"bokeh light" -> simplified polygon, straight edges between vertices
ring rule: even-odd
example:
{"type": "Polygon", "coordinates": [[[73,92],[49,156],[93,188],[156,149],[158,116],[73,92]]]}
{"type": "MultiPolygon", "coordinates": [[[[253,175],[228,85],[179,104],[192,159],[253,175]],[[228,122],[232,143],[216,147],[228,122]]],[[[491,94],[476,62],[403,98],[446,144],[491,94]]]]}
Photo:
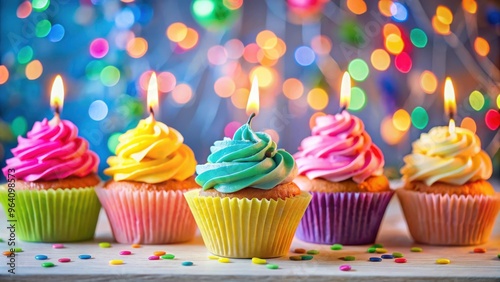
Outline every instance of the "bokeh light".
{"type": "Polygon", "coordinates": [[[407,73],[411,70],[412,66],[412,61],[410,56],[405,52],[401,52],[403,53],[398,54],[395,59],[395,65],[398,70],[403,73],[407,73]]]}
{"type": "Polygon", "coordinates": [[[32,60],[33,56],[33,49],[29,46],[23,46],[19,51],[17,55],[17,61],[21,64],[25,64],[32,60]]]}
{"type": "Polygon", "coordinates": [[[50,4],[50,0],[32,0],[32,8],[37,12],[42,12],[46,10],[49,6],[50,4]]]}
{"type": "Polygon", "coordinates": [[[193,12],[199,17],[206,17],[213,13],[215,6],[214,2],[210,0],[197,0],[193,2],[193,12]]]}
{"type": "Polygon", "coordinates": [[[391,7],[393,3],[393,1],[391,0],[380,0],[378,3],[378,8],[381,14],[387,17],[391,17],[392,16],[391,7]]]}
{"type": "MultiPolygon", "coordinates": [[[[497,108],[499,108],[500,110],[500,94],[497,94],[496,102],[497,108]]],[[[0,82],[1,80],[1,74],[0,76],[0,82]]]]}
{"type": "Polygon", "coordinates": [[[272,140],[277,143],[278,143],[280,139],[279,135],[276,130],[270,129],[265,129],[264,132],[270,135],[272,140]]]}
{"type": "Polygon", "coordinates": [[[107,66],[102,69],[102,70],[100,74],[100,79],[102,83],[106,86],[110,87],[116,85],[120,79],[120,71],[114,66],[107,66]]]}
{"type": "Polygon", "coordinates": [[[17,17],[21,19],[26,18],[31,14],[32,10],[32,6],[30,1],[23,1],[18,7],[16,13],[17,17]]]}
{"type": "Polygon", "coordinates": [[[394,21],[401,22],[406,21],[406,20],[408,17],[408,12],[405,6],[402,4],[398,2],[393,2],[390,7],[391,14],[394,21]]]}
{"type": "Polygon", "coordinates": [[[415,28],[411,30],[410,35],[410,39],[414,46],[418,48],[423,48],[427,45],[428,41],[428,39],[426,33],[422,30],[418,28],[415,28]]]}
{"type": "Polygon", "coordinates": [[[370,59],[373,66],[376,70],[383,71],[387,70],[390,64],[391,60],[389,55],[385,50],[381,49],[377,49],[372,52],[370,59]]]}
{"type": "Polygon", "coordinates": [[[239,59],[243,54],[244,49],[245,47],[242,42],[238,39],[231,39],[224,44],[224,47],[227,53],[227,57],[231,59],[239,59]]]}
{"type": "Polygon", "coordinates": [[[490,50],[490,46],[488,42],[483,38],[481,37],[477,37],[474,42],[474,48],[477,54],[484,57],[487,56],[490,50]]]}
{"type": "Polygon", "coordinates": [[[274,32],[273,32],[269,30],[264,30],[260,32],[259,32],[256,37],[256,42],[259,47],[263,49],[271,49],[275,47],[277,45],[278,39],[274,32]]]}
{"type": "Polygon", "coordinates": [[[314,62],[315,58],[315,54],[313,50],[309,47],[305,46],[301,46],[296,49],[295,54],[295,59],[299,65],[304,66],[308,66],[312,64],[314,62]]]}
{"type": "Polygon", "coordinates": [[[399,130],[395,128],[391,116],[387,116],[382,120],[380,128],[381,137],[387,144],[392,145],[397,145],[401,140],[404,136],[404,132],[399,130]]]}
{"type": "Polygon", "coordinates": [[[231,121],[225,126],[224,131],[224,136],[227,137],[232,138],[237,129],[242,125],[240,122],[236,121],[231,121]]]}
{"type": "Polygon", "coordinates": [[[27,129],[28,126],[26,118],[22,116],[17,116],[12,122],[10,128],[14,136],[21,136],[25,134],[26,134],[28,127],[27,129]]]}
{"type": "Polygon", "coordinates": [[[447,35],[450,34],[450,25],[446,24],[443,23],[438,20],[437,16],[433,16],[432,21],[432,26],[436,33],[443,35],[447,35]]]}
{"type": "Polygon", "coordinates": [[[425,94],[432,94],[436,91],[438,82],[436,77],[433,72],[426,70],[421,73],[420,78],[420,85],[425,94]]]}
{"type": "Polygon", "coordinates": [[[315,53],[319,55],[326,55],[330,53],[332,47],[332,43],[330,39],[327,37],[323,35],[316,35],[311,41],[311,46],[315,53]]]}
{"type": "Polygon", "coordinates": [[[488,110],[485,116],[485,122],[487,126],[490,130],[496,130],[499,128],[500,124],[500,112],[497,110],[489,109],[491,110],[488,110]]]}
{"type": "Polygon", "coordinates": [[[386,37],[385,42],[385,47],[390,54],[396,55],[402,52],[404,48],[404,43],[401,37],[395,34],[390,34],[386,37]]]}
{"type": "Polygon", "coordinates": [[[6,83],[9,77],[9,72],[6,66],[4,65],[0,65],[0,85],[6,83]]]}
{"type": "Polygon", "coordinates": [[[109,151],[113,154],[115,154],[116,148],[118,146],[119,142],[119,137],[123,134],[121,133],[113,133],[109,138],[107,143],[107,147],[109,151]]]}
{"type": "Polygon", "coordinates": [[[250,81],[252,81],[254,77],[257,77],[259,85],[259,87],[261,87],[265,88],[271,86],[275,79],[276,74],[275,73],[271,68],[263,66],[257,66],[252,69],[249,76],[250,81]]]}
{"type": "Polygon", "coordinates": [[[245,46],[243,54],[244,59],[248,62],[251,63],[256,63],[258,62],[258,58],[257,56],[260,49],[260,48],[257,44],[253,43],[252,43],[245,46]]]}
{"type": "Polygon", "coordinates": [[[388,23],[384,25],[383,29],[383,33],[384,37],[388,37],[390,34],[394,34],[400,37],[401,37],[401,31],[396,25],[391,23],[388,23]]]}
{"type": "Polygon", "coordinates": [[[104,101],[100,100],[95,100],[97,101],[92,102],[90,106],[89,107],[88,113],[91,119],[95,121],[100,121],[104,119],[105,119],[108,114],[108,107],[106,103],[104,101]]]}
{"type": "Polygon", "coordinates": [[[198,42],[199,38],[198,32],[195,30],[191,28],[188,28],[187,31],[185,38],[182,41],[178,42],[179,46],[184,49],[187,50],[191,49],[191,48],[195,47],[198,42]]]}
{"type": "MultiPolygon", "coordinates": [[[[158,86],[158,90],[163,93],[166,93],[171,91],[175,88],[176,84],[176,77],[170,72],[162,72],[157,75],[158,86]]],[[[149,82],[149,78],[148,79],[148,84],[149,82]]],[[[147,87],[146,89],[143,90],[147,90],[147,87]]],[[[151,75],[148,76],[150,77],[151,75]]]]}
{"type": "Polygon", "coordinates": [[[282,89],[283,92],[286,97],[292,100],[296,100],[302,96],[304,91],[304,87],[301,81],[295,78],[290,78],[286,80],[285,80],[283,84],[282,89]]]}
{"type": "Polygon", "coordinates": [[[186,38],[188,30],[187,26],[183,23],[179,22],[176,22],[172,24],[167,28],[166,33],[167,37],[173,42],[180,42],[184,40],[186,38]]]}
{"type": "Polygon", "coordinates": [[[348,71],[353,80],[359,81],[363,81],[368,77],[369,73],[369,68],[366,62],[360,58],[358,58],[351,61],[348,66],[348,71]]]}
{"type": "Polygon", "coordinates": [[[207,52],[207,57],[209,62],[214,65],[222,65],[226,63],[228,58],[228,56],[227,51],[225,47],[220,45],[216,45],[211,47],[210,47],[207,52]]]}
{"type": "Polygon", "coordinates": [[[192,99],[193,93],[192,88],[187,84],[184,83],[176,85],[172,92],[172,97],[174,101],[178,104],[182,105],[187,103],[192,99]]]}
{"type": "Polygon", "coordinates": [[[28,63],[26,67],[25,72],[26,77],[30,80],[34,80],[38,78],[42,75],[43,71],[43,67],[40,61],[38,60],[34,60],[29,63],[28,63]]]}
{"type": "Polygon", "coordinates": [[[352,111],[359,111],[365,107],[366,105],[366,94],[364,90],[358,87],[352,87],[351,90],[351,99],[349,105],[347,109],[351,110],[352,111]]]}
{"type": "Polygon", "coordinates": [[[134,24],[135,18],[134,14],[132,10],[128,8],[124,8],[124,9],[117,13],[115,17],[115,24],[118,28],[123,29],[129,29],[134,24]]]}
{"type": "Polygon", "coordinates": [[[102,38],[97,38],[91,42],[89,49],[90,55],[95,58],[102,58],[108,53],[109,49],[109,45],[106,39],[102,38]]]}
{"type": "Polygon", "coordinates": [[[469,101],[470,105],[475,111],[479,111],[484,107],[485,103],[485,99],[482,93],[476,90],[473,90],[469,96],[469,101]]]}
{"type": "Polygon", "coordinates": [[[473,119],[469,117],[465,117],[462,121],[460,125],[460,127],[468,129],[475,133],[477,131],[477,127],[476,123],[473,119]]]}
{"type": "Polygon", "coordinates": [[[411,120],[414,127],[418,129],[423,129],[427,126],[429,121],[429,117],[426,110],[422,107],[418,106],[413,109],[413,110],[411,114],[411,120]]]}
{"type": "Polygon", "coordinates": [[[58,42],[63,39],[63,38],[65,34],[65,30],[63,26],[59,24],[54,24],[56,25],[53,25],[48,36],[49,40],[52,42],[58,42]]]}
{"type": "Polygon", "coordinates": [[[366,3],[362,0],[347,0],[347,2],[346,4],[348,9],[353,13],[357,15],[360,15],[366,12],[367,11],[367,7],[366,3]]]}
{"type": "Polygon", "coordinates": [[[452,23],[453,19],[453,15],[451,11],[448,7],[441,5],[439,5],[436,10],[436,14],[437,20],[442,23],[448,25],[449,25],[452,23]]]}
{"type": "Polygon", "coordinates": [[[477,9],[477,4],[475,0],[462,0],[462,8],[469,13],[474,14],[476,13],[477,9]]]}
{"type": "Polygon", "coordinates": [[[324,89],[320,88],[312,88],[307,95],[307,101],[310,107],[315,110],[323,110],[328,104],[328,100],[329,100],[327,92],[324,89]]]}
{"type": "Polygon", "coordinates": [[[35,35],[40,38],[42,38],[48,35],[50,32],[52,25],[50,21],[48,20],[41,20],[36,24],[35,31],[35,35]]]}
{"type": "Polygon", "coordinates": [[[314,128],[316,126],[317,122],[317,117],[322,116],[324,116],[327,115],[323,112],[316,112],[312,115],[311,116],[309,121],[309,125],[310,129],[314,128]]]}
{"type": "Polygon", "coordinates": [[[236,88],[236,87],[235,83],[231,77],[222,77],[218,79],[217,79],[215,83],[214,84],[214,90],[217,95],[223,98],[226,98],[231,96],[234,92],[236,88]]]}
{"type": "Polygon", "coordinates": [[[410,114],[405,110],[403,109],[398,109],[393,115],[392,119],[393,125],[397,130],[405,132],[406,131],[410,128],[411,122],[410,114]]]}
{"type": "Polygon", "coordinates": [[[131,39],[127,44],[126,49],[129,56],[133,58],[139,58],[143,56],[144,56],[148,49],[148,44],[147,42],[144,38],[138,37],[131,39]]]}
{"type": "Polygon", "coordinates": [[[96,80],[100,78],[100,75],[102,70],[105,66],[105,65],[102,61],[98,60],[93,60],[95,61],[90,61],[87,65],[85,70],[87,79],[92,80],[96,80]]]}
{"type": "Polygon", "coordinates": [[[243,4],[243,0],[223,0],[223,5],[227,7],[228,9],[235,10],[240,8],[243,4]]]}
{"type": "Polygon", "coordinates": [[[231,97],[231,101],[234,106],[238,109],[245,109],[248,100],[249,94],[249,90],[246,88],[238,88],[231,97]]]}

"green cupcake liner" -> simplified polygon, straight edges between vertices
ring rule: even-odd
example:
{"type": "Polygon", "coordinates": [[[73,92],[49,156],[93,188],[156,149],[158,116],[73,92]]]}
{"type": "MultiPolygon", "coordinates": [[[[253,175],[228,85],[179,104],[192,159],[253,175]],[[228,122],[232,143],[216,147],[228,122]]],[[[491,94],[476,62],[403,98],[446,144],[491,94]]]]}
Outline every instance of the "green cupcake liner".
{"type": "Polygon", "coordinates": [[[101,206],[97,196],[93,187],[62,189],[34,190],[16,190],[14,199],[15,203],[14,214],[14,218],[10,218],[9,207],[9,199],[7,187],[4,185],[0,187],[0,201],[7,215],[7,219],[14,219],[16,227],[16,235],[19,240],[34,242],[69,242],[89,240],[93,238],[101,206]]]}

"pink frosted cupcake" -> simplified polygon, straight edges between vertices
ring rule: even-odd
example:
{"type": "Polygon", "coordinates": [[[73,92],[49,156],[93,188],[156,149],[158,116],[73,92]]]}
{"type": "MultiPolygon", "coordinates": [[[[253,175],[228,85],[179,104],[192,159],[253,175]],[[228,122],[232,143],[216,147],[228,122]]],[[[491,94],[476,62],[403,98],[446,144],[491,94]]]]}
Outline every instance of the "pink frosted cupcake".
{"type": "Polygon", "coordinates": [[[457,127],[454,134],[449,132],[449,126],[433,127],[428,133],[421,134],[420,139],[414,142],[412,153],[404,158],[405,165],[401,170],[405,184],[404,188],[396,190],[412,237],[416,242],[439,245],[473,245],[485,243],[490,235],[500,208],[500,193],[495,193],[493,187],[487,180],[492,174],[492,164],[488,155],[481,149],[480,138],[468,129],[457,127]]]}
{"type": "Polygon", "coordinates": [[[387,206],[393,194],[387,179],[383,174],[384,158],[379,148],[372,142],[370,136],[365,132],[363,121],[344,110],[341,114],[321,116],[317,117],[316,124],[312,130],[312,135],[302,140],[299,152],[294,155],[298,168],[299,175],[294,181],[302,190],[309,191],[313,197],[311,203],[302,219],[296,234],[299,239],[310,242],[324,244],[331,244],[338,243],[352,245],[368,244],[375,242],[379,227],[387,206]]]}
{"type": "Polygon", "coordinates": [[[195,236],[196,224],[183,195],[188,190],[199,187],[194,180],[196,162],[193,151],[183,143],[183,136],[176,130],[150,117],[140,121],[137,127],[128,131],[119,138],[119,144],[116,149],[116,156],[112,156],[107,160],[110,167],[103,172],[114,178],[96,190],[109,219],[115,239],[120,243],[164,244],[182,242],[190,240],[195,236]]]}

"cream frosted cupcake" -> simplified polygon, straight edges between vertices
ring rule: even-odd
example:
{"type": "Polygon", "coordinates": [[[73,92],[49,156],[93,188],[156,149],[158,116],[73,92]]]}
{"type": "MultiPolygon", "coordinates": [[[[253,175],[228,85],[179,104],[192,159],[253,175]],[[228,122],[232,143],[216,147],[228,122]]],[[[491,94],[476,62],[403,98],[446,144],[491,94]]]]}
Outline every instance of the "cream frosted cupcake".
{"type": "Polygon", "coordinates": [[[214,143],[206,164],[198,165],[196,181],[203,188],[185,193],[186,198],[196,220],[206,246],[210,252],[220,256],[239,258],[249,258],[256,257],[265,258],[282,256],[287,253],[299,222],[310,200],[310,195],[300,191],[292,181],[296,174],[296,166],[292,156],[284,150],[279,150],[268,134],[254,131],[250,127],[252,115],[248,122],[237,130],[232,139],[228,138],[214,143]]]}
{"type": "Polygon", "coordinates": [[[101,181],[96,173],[98,168],[99,158],[95,153],[89,150],[89,145],[87,141],[78,136],[78,128],[68,120],[60,120],[58,116],[50,121],[46,119],[35,123],[32,129],[27,134],[27,138],[19,137],[17,147],[12,149],[13,157],[7,160],[7,165],[3,170],[5,177],[10,181],[6,184],[0,186],[0,199],[9,219],[17,219],[16,226],[16,232],[19,239],[24,241],[41,242],[66,242],[88,240],[93,238],[101,206],[93,188],[101,181]]]}
{"type": "Polygon", "coordinates": [[[491,232],[500,207],[500,193],[496,193],[488,180],[492,173],[492,163],[488,155],[481,149],[480,138],[468,129],[457,127],[454,133],[450,133],[448,127],[433,127],[428,133],[421,134],[420,139],[414,142],[412,153],[404,158],[405,165],[401,170],[405,184],[404,188],[396,190],[411,234],[414,240],[421,243],[441,245],[474,245],[483,243],[487,241],[491,232]]]}
{"type": "Polygon", "coordinates": [[[116,155],[108,159],[109,167],[103,172],[114,178],[96,190],[110,222],[115,239],[121,243],[163,244],[188,241],[194,237],[196,229],[196,225],[183,194],[187,190],[199,187],[194,180],[196,162],[193,151],[183,143],[183,136],[176,130],[160,122],[156,121],[151,117],[140,121],[136,128],[130,130],[119,137],[119,144],[116,149],[116,155]]]}

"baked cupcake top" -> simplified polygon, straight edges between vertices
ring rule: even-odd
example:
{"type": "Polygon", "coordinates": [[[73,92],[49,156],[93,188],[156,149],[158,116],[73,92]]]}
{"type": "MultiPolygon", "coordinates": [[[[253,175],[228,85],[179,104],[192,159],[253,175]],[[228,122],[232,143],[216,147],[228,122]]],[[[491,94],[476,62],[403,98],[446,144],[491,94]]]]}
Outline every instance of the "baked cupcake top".
{"type": "Polygon", "coordinates": [[[129,130],[119,137],[119,143],[116,149],[116,156],[109,157],[107,161],[110,167],[104,170],[104,174],[112,176],[114,181],[132,181],[150,183],[160,183],[171,179],[181,181],[185,180],[195,173],[196,162],[193,151],[187,145],[183,144],[184,138],[178,131],[160,122],[155,121],[151,116],[149,118],[141,120],[136,128],[129,130]]]}
{"type": "Polygon", "coordinates": [[[296,166],[291,154],[281,149],[277,149],[277,144],[273,141],[269,135],[263,132],[254,132],[251,127],[252,114],[247,123],[240,127],[234,134],[232,139],[227,137],[222,140],[216,141],[210,149],[212,153],[208,156],[207,163],[196,167],[197,174],[196,181],[204,190],[213,188],[222,193],[234,193],[242,189],[249,187],[267,190],[271,189],[280,184],[290,183],[296,175],[296,166]]]}
{"type": "Polygon", "coordinates": [[[82,138],[78,136],[78,128],[70,121],[55,118],[50,122],[46,119],[40,122],[36,122],[31,130],[27,134],[26,138],[19,136],[17,147],[11,150],[14,156],[6,161],[7,165],[2,171],[6,177],[10,169],[15,169],[16,178],[22,180],[30,182],[39,181],[49,181],[69,178],[70,177],[84,177],[97,172],[99,162],[99,158],[94,152],[90,151],[88,142],[82,138]]]}
{"type": "Polygon", "coordinates": [[[492,174],[492,162],[488,155],[481,149],[481,145],[479,137],[468,129],[457,127],[454,134],[449,134],[449,128],[445,126],[432,128],[428,133],[422,133],[419,139],[412,143],[412,153],[404,157],[405,164],[401,170],[403,177],[407,182],[416,181],[420,181],[429,186],[437,182],[440,182],[457,185],[462,185],[469,181],[484,180],[488,179],[492,174]]]}
{"type": "Polygon", "coordinates": [[[384,158],[380,149],[372,142],[371,138],[364,129],[364,123],[358,118],[345,111],[339,114],[320,116],[316,118],[316,124],[312,129],[312,136],[307,137],[302,141],[298,152],[294,156],[297,163],[299,174],[307,177],[310,179],[322,178],[332,182],[338,182],[351,179],[357,183],[361,183],[371,176],[378,176],[383,174],[384,158]]]}

